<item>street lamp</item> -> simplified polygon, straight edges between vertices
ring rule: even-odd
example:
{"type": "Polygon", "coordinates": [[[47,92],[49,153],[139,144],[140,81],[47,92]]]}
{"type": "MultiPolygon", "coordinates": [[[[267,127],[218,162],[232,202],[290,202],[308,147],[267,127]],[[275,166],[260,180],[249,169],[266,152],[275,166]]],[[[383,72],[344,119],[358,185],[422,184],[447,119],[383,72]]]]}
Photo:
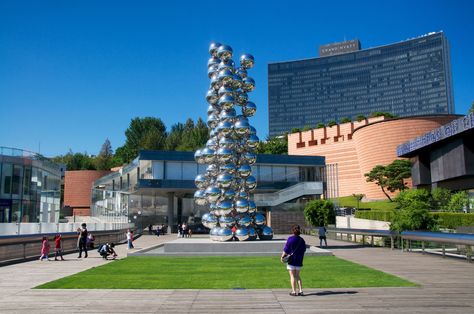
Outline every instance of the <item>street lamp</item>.
{"type": "Polygon", "coordinates": [[[141,218],[142,212],[140,211],[136,212],[138,213],[139,220],[138,225],[139,228],[138,228],[141,233],[142,228],[141,223],[141,218]]]}

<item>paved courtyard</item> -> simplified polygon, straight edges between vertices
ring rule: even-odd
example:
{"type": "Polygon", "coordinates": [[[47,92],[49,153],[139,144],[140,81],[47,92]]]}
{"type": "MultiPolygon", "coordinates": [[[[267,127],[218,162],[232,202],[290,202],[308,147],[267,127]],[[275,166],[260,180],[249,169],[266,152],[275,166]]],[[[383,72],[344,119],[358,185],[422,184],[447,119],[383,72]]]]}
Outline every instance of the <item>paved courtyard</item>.
{"type": "MultiPolygon", "coordinates": [[[[474,313],[474,265],[461,260],[411,253],[403,253],[399,251],[380,248],[361,247],[338,241],[329,241],[330,248],[336,256],[372,267],[407,279],[420,284],[420,288],[359,288],[337,289],[305,289],[306,297],[292,297],[288,295],[289,289],[259,290],[58,290],[36,290],[32,288],[40,284],[113,261],[105,261],[93,250],[88,259],[77,259],[75,254],[68,254],[64,262],[32,261],[0,268],[0,313],[227,313],[406,313],[474,313]]],[[[157,237],[145,235],[136,240],[135,245],[137,250],[175,239],[175,235],[157,237]]],[[[125,257],[127,252],[125,244],[116,247],[120,258],[125,257]]],[[[317,240],[311,237],[306,237],[307,242],[315,245],[317,240]]],[[[302,274],[304,285],[304,270],[302,274]]]]}

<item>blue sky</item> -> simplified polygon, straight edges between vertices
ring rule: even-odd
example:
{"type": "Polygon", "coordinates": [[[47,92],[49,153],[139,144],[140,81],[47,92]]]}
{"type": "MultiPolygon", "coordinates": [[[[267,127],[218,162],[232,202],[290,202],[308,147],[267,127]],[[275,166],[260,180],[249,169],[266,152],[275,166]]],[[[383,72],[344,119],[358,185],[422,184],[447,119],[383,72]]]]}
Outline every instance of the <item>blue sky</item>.
{"type": "Polygon", "coordinates": [[[231,2],[203,1],[9,1],[0,1],[0,145],[42,152],[46,156],[65,154],[69,151],[97,154],[106,138],[110,139],[114,149],[122,145],[125,139],[124,132],[133,117],[153,116],[161,118],[169,129],[173,123],[183,122],[188,118],[205,118],[207,105],[204,97],[209,83],[206,73],[209,42],[216,41],[230,44],[238,55],[247,51],[256,57],[256,66],[248,73],[256,80],[257,88],[249,97],[257,104],[257,114],[252,120],[260,138],[264,139],[268,133],[267,84],[267,64],[271,62],[316,57],[319,45],[355,38],[360,39],[363,49],[400,41],[434,31],[444,31],[450,43],[456,113],[466,113],[474,98],[474,18],[474,2],[468,1],[238,1],[231,2]]]}

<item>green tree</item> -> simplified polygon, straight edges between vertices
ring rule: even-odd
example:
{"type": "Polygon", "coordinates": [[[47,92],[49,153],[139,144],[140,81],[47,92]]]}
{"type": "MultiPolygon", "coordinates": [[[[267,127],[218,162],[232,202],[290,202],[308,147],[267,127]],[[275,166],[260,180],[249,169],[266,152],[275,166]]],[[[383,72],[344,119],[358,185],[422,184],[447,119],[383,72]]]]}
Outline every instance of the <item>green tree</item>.
{"type": "Polygon", "coordinates": [[[120,157],[127,163],[129,162],[138,155],[139,150],[144,149],[159,150],[165,148],[166,132],[166,128],[161,119],[152,117],[138,118],[139,117],[132,119],[129,126],[125,132],[126,137],[125,148],[124,150],[117,149],[120,153],[120,157]]]}
{"type": "Polygon", "coordinates": [[[340,123],[347,123],[353,121],[351,119],[347,117],[343,117],[340,121],[340,123]]]}
{"type": "Polygon", "coordinates": [[[297,133],[301,131],[300,128],[292,128],[290,133],[297,133]]]}
{"type": "Polygon", "coordinates": [[[356,120],[359,122],[360,122],[366,119],[366,116],[365,116],[361,114],[360,114],[356,116],[356,120]]]}
{"type": "Polygon", "coordinates": [[[67,170],[96,170],[96,167],[94,158],[90,156],[86,153],[74,153],[70,150],[66,155],[59,156],[52,158],[53,162],[65,164],[67,170]]]}
{"type": "Polygon", "coordinates": [[[352,194],[352,195],[357,201],[357,209],[359,209],[359,204],[361,200],[365,197],[365,194],[352,194]]]}
{"type": "Polygon", "coordinates": [[[165,146],[166,150],[170,150],[170,151],[174,150],[181,144],[182,136],[184,129],[184,124],[180,123],[177,123],[172,126],[170,131],[167,137],[165,142],[165,146]]]}
{"type": "Polygon", "coordinates": [[[284,155],[288,154],[288,148],[287,135],[283,135],[285,136],[271,137],[267,137],[266,141],[260,141],[258,146],[257,147],[256,152],[260,154],[269,154],[284,155]]]}
{"type": "Polygon", "coordinates": [[[329,224],[334,222],[334,204],[329,200],[312,200],[305,205],[304,212],[304,216],[306,221],[313,226],[325,226],[329,224]]]}
{"type": "Polygon", "coordinates": [[[111,144],[108,138],[107,138],[103,144],[100,151],[98,156],[96,158],[96,166],[97,170],[109,170],[112,166],[113,152],[111,144]]]}
{"type": "Polygon", "coordinates": [[[467,192],[465,191],[461,191],[454,193],[451,197],[446,207],[446,210],[450,212],[461,212],[466,208],[469,206],[469,197],[467,192]]]}
{"type": "Polygon", "coordinates": [[[196,124],[190,119],[188,119],[185,124],[182,133],[180,144],[176,148],[176,150],[181,151],[193,151],[204,146],[209,138],[209,131],[206,125],[202,119],[198,119],[196,124]]]}
{"type": "Polygon", "coordinates": [[[378,117],[383,116],[387,118],[397,118],[398,116],[394,114],[387,112],[382,112],[376,111],[378,112],[372,112],[370,115],[370,117],[378,117]]]}
{"type": "Polygon", "coordinates": [[[409,230],[425,230],[434,231],[438,230],[438,221],[429,213],[430,203],[430,194],[428,191],[421,189],[413,189],[400,192],[399,194],[395,199],[398,203],[398,208],[395,212],[391,221],[391,230],[400,231],[398,232],[409,230]]]}
{"type": "Polygon", "coordinates": [[[316,129],[324,128],[325,126],[325,124],[320,122],[320,124],[319,122],[316,126],[316,129]]]}
{"type": "Polygon", "coordinates": [[[392,192],[405,190],[407,188],[404,179],[411,177],[411,163],[407,160],[396,160],[387,166],[377,165],[368,173],[364,174],[367,182],[373,182],[380,186],[383,192],[391,202],[392,200],[387,191],[392,192]]]}
{"type": "Polygon", "coordinates": [[[434,188],[431,193],[432,205],[432,209],[436,211],[448,211],[448,205],[450,201],[451,197],[451,191],[447,189],[441,188],[434,188]]]}
{"type": "Polygon", "coordinates": [[[471,105],[471,107],[468,112],[468,114],[473,113],[474,111],[474,100],[471,105]]]}

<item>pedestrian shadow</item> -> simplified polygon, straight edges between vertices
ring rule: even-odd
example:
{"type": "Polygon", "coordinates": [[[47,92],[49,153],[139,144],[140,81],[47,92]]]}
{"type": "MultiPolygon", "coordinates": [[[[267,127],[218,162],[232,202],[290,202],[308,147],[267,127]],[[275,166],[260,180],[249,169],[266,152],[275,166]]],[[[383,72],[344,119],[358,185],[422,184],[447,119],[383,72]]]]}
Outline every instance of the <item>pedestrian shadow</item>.
{"type": "Polygon", "coordinates": [[[349,294],[349,295],[359,293],[356,291],[324,291],[320,292],[310,293],[306,293],[302,296],[321,296],[334,295],[349,294]]]}

